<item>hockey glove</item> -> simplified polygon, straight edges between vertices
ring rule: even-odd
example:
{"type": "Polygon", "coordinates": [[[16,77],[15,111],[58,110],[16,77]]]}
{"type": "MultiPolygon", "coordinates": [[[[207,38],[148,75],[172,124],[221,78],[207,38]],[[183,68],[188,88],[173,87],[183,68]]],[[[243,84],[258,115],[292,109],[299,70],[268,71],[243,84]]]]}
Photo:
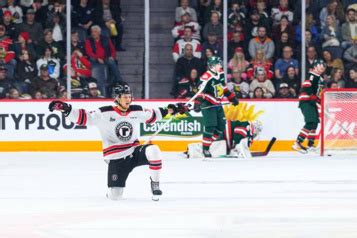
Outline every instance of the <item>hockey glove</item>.
{"type": "Polygon", "coordinates": [[[231,102],[232,102],[233,105],[236,106],[240,103],[239,102],[237,98],[238,97],[233,97],[231,102]]]}
{"type": "Polygon", "coordinates": [[[68,116],[71,111],[72,107],[71,105],[64,102],[57,100],[53,100],[49,105],[49,109],[52,113],[55,109],[56,111],[60,111],[66,116],[68,116]]]}
{"type": "MultiPolygon", "coordinates": [[[[171,110],[171,114],[174,115],[178,113],[180,114],[184,114],[185,112],[189,111],[189,107],[183,103],[179,103],[175,104],[170,104],[168,105],[168,109],[171,110]]],[[[170,111],[169,112],[170,114],[170,111]]]]}

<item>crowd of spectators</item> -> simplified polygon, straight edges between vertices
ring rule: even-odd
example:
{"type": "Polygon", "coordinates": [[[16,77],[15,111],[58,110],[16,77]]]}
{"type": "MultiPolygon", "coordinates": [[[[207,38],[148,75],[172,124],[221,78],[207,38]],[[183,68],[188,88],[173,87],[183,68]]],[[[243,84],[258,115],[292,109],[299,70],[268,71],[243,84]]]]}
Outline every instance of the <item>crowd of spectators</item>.
{"type": "MultiPolygon", "coordinates": [[[[228,88],[234,92],[238,98],[298,98],[301,82],[301,43],[302,39],[301,16],[301,0],[229,0],[228,19],[228,88]]],[[[322,58],[327,64],[327,69],[324,76],[326,88],[357,88],[357,3],[353,0],[306,0],[306,30],[305,34],[306,44],[306,72],[308,73],[315,58],[322,58]]],[[[174,40],[173,57],[175,64],[174,86],[170,94],[177,98],[189,98],[195,94],[199,81],[199,77],[207,68],[206,61],[211,55],[223,56],[223,0],[180,0],[176,9],[172,34],[174,40]]]]}
{"type": "MultiPolygon", "coordinates": [[[[66,0],[0,0],[0,98],[21,99],[66,98],[67,94],[66,35],[66,0]]],[[[122,46],[123,28],[123,19],[121,15],[120,0],[78,0],[73,2],[70,7],[72,19],[71,44],[71,98],[91,98],[110,97],[112,87],[123,82],[117,62],[117,51],[125,51],[122,46]]]]}

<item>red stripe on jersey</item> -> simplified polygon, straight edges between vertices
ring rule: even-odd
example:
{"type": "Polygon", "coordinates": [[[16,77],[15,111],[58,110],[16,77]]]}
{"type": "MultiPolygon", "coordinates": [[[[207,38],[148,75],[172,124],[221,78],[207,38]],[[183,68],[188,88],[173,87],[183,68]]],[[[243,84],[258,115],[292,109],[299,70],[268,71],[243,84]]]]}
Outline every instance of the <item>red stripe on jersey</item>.
{"type": "Polygon", "coordinates": [[[204,94],[203,97],[204,99],[213,104],[216,105],[220,104],[220,100],[218,100],[212,96],[208,94],[204,94]]]}
{"type": "Polygon", "coordinates": [[[160,166],[150,166],[148,167],[152,170],[159,170],[163,168],[160,166]]]}
{"type": "Polygon", "coordinates": [[[151,110],[152,114],[150,118],[144,123],[149,124],[151,124],[155,122],[157,118],[156,113],[154,110],[151,110]]]}
{"type": "Polygon", "coordinates": [[[163,161],[161,160],[150,160],[149,163],[161,163],[163,161]]]}
{"type": "Polygon", "coordinates": [[[247,136],[247,129],[244,127],[236,127],[234,130],[235,133],[238,134],[239,134],[245,137],[247,136]]]}
{"type": "Polygon", "coordinates": [[[106,152],[113,149],[120,149],[129,147],[136,146],[140,144],[139,141],[135,141],[135,142],[127,144],[115,145],[113,145],[109,147],[103,149],[103,152],[106,152]]]}

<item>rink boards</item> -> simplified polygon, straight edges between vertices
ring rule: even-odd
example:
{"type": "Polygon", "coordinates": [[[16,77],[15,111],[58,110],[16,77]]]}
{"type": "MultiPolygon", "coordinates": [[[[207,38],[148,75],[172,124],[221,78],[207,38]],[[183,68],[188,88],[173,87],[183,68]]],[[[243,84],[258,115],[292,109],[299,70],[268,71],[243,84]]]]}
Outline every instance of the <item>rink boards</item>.
{"type": "MultiPolygon", "coordinates": [[[[65,120],[63,116],[59,113],[51,113],[47,110],[49,101],[1,101],[0,106],[0,151],[91,151],[101,151],[101,145],[99,133],[95,127],[79,127],[65,120]]],[[[277,151],[290,151],[292,144],[303,125],[303,118],[299,109],[297,100],[253,100],[245,101],[241,100],[241,107],[245,107],[244,116],[248,116],[254,114],[259,114],[257,119],[263,122],[263,131],[261,135],[253,144],[253,149],[258,151],[263,150],[268,142],[272,137],[276,137],[277,141],[272,150],[277,151]]],[[[162,133],[154,138],[153,143],[160,145],[161,149],[165,151],[184,151],[189,143],[201,141],[203,127],[201,123],[202,119],[201,113],[190,112],[190,115],[186,115],[178,118],[164,128],[162,133]]],[[[89,111],[105,105],[113,105],[112,100],[72,100],[71,103],[74,108],[84,108],[89,111]]],[[[140,140],[143,142],[159,128],[164,124],[164,120],[153,125],[142,125],[140,140]]],[[[165,106],[169,103],[178,102],[173,100],[137,100],[134,104],[139,104],[146,108],[165,106]]],[[[332,133],[339,133],[337,130],[332,133]]]]}

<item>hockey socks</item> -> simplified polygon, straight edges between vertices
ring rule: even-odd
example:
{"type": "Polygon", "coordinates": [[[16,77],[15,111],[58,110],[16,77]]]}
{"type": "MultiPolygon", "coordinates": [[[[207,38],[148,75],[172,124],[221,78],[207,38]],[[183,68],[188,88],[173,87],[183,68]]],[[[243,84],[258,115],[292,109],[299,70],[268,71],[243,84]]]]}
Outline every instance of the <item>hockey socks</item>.
{"type": "Polygon", "coordinates": [[[300,132],[297,138],[297,142],[302,143],[305,139],[306,138],[309,136],[309,132],[311,132],[307,129],[303,128],[300,132]]]}

